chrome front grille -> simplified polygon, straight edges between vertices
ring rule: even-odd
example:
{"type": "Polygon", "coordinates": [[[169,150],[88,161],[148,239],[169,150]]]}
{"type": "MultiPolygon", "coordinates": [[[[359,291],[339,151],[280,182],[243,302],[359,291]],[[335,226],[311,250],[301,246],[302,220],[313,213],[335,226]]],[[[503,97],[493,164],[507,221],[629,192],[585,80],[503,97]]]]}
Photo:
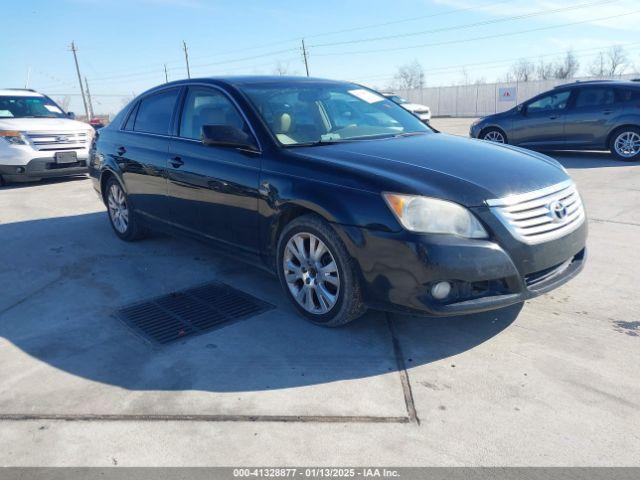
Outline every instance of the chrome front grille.
{"type": "Polygon", "coordinates": [[[552,240],[563,236],[577,229],[585,220],[584,208],[579,194],[572,181],[568,180],[550,187],[522,194],[514,195],[499,199],[487,200],[487,204],[498,218],[507,228],[516,239],[528,244],[536,244],[552,240]]]}
{"type": "Polygon", "coordinates": [[[48,150],[71,149],[78,148],[76,149],[86,148],[88,145],[89,137],[86,131],[78,131],[74,132],[63,132],[59,133],[47,132],[27,132],[26,135],[36,150],[48,150]]]}

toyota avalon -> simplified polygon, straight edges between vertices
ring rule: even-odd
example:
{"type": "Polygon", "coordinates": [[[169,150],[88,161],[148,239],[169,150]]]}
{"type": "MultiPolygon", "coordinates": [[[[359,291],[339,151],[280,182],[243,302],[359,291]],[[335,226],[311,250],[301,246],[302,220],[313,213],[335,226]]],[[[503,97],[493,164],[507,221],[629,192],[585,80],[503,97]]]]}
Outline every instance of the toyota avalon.
{"type": "Polygon", "coordinates": [[[320,326],[339,326],[359,317],[369,308],[443,316],[480,312],[519,303],[557,287],[574,277],[584,266],[587,229],[582,201],[574,183],[560,164],[547,156],[518,148],[437,133],[406,110],[376,92],[356,84],[319,79],[288,77],[232,77],[193,79],[164,84],[142,94],[121,111],[110,125],[98,131],[92,147],[89,168],[95,187],[104,202],[115,234],[126,242],[140,239],[151,229],[162,229],[195,237],[277,275],[284,293],[301,314],[320,326]]]}

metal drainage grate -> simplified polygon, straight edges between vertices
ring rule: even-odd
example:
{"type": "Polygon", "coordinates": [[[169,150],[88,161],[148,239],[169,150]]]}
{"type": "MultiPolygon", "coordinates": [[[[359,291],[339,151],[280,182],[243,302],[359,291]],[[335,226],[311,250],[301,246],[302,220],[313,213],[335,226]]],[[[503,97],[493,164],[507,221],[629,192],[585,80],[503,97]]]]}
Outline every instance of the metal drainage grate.
{"type": "Polygon", "coordinates": [[[213,282],[207,284],[131,305],[118,310],[117,315],[127,324],[145,337],[156,343],[165,344],[190,336],[202,334],[225,322],[246,319],[276,307],[246,293],[219,282],[213,282]]]}

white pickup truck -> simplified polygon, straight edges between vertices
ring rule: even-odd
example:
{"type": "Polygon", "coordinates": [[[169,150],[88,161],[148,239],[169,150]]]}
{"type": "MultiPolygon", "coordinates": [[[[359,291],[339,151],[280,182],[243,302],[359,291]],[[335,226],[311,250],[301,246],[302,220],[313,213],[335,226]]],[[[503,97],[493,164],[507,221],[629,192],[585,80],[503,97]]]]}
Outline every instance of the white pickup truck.
{"type": "Polygon", "coordinates": [[[50,98],[33,90],[25,89],[0,89],[0,182],[40,180],[38,179],[81,174],[87,171],[88,152],[95,131],[90,125],[74,120],[71,113],[67,114],[50,98]]]}

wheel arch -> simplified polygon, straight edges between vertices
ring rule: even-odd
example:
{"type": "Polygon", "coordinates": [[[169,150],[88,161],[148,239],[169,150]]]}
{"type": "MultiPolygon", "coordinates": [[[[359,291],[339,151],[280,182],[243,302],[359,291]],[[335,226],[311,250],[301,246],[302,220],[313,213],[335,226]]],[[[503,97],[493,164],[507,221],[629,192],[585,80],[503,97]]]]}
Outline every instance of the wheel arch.
{"type": "Polygon", "coordinates": [[[618,132],[628,128],[632,128],[637,130],[640,129],[640,125],[631,123],[624,123],[626,124],[619,125],[613,128],[607,136],[606,147],[611,148],[615,136],[618,132]]]}
{"type": "Polygon", "coordinates": [[[508,136],[504,128],[500,127],[501,126],[491,124],[486,126],[482,128],[478,134],[478,138],[482,139],[482,138],[488,131],[493,130],[497,130],[503,135],[505,139],[505,143],[508,143],[508,136]]]}

